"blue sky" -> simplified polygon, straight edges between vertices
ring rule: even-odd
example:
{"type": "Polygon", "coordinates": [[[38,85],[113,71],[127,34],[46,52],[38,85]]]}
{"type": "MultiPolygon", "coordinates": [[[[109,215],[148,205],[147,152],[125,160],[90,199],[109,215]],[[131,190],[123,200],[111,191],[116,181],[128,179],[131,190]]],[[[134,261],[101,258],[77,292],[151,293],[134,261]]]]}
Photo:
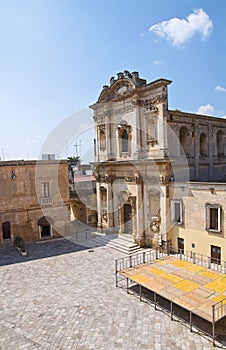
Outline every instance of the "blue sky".
{"type": "Polygon", "coordinates": [[[92,148],[91,113],[87,107],[96,101],[103,86],[109,83],[109,78],[124,70],[139,71],[141,76],[149,82],[161,77],[174,81],[169,87],[169,108],[192,112],[198,112],[221,117],[226,117],[226,0],[199,0],[116,0],[112,1],[100,0],[0,0],[0,113],[1,119],[0,158],[5,159],[35,159],[39,157],[40,152],[54,152],[61,155],[63,145],[68,145],[67,155],[73,155],[75,151],[74,143],[82,141],[81,152],[82,159],[86,160],[85,153],[92,148]],[[57,138],[59,149],[43,148],[43,144],[57,127],[57,138]],[[64,122],[70,115],[74,115],[70,132],[63,129],[64,122]]]}

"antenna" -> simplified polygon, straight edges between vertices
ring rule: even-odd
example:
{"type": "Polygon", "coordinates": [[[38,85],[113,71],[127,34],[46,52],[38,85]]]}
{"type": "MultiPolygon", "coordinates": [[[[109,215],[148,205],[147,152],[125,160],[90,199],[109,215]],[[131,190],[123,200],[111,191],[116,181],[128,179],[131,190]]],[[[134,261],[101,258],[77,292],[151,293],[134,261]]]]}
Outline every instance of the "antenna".
{"type": "Polygon", "coordinates": [[[81,145],[82,147],[81,139],[78,143],[77,139],[75,145],[73,145],[75,151],[74,153],[74,157],[75,155],[76,153],[76,157],[82,158],[81,157],[81,145]]]}

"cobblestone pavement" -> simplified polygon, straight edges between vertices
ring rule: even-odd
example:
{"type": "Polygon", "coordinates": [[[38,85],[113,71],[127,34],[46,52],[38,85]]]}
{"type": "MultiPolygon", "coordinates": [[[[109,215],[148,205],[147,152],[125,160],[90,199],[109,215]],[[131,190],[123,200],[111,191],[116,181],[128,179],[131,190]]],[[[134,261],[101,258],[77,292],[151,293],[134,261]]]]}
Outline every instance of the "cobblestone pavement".
{"type": "Polygon", "coordinates": [[[0,350],[68,350],[77,349],[86,350],[90,349],[105,350],[121,349],[132,350],[144,349],[163,350],[179,349],[186,350],[205,350],[214,349],[210,340],[195,333],[190,333],[188,327],[176,321],[171,321],[169,316],[160,311],[155,311],[152,306],[144,302],[140,302],[135,296],[128,294],[121,288],[115,288],[114,271],[114,260],[123,255],[118,252],[106,247],[101,247],[90,249],[84,249],[67,240],[61,240],[28,246],[29,256],[17,261],[15,257],[18,252],[14,252],[14,263],[10,265],[9,256],[0,248],[0,282],[0,350]]]}

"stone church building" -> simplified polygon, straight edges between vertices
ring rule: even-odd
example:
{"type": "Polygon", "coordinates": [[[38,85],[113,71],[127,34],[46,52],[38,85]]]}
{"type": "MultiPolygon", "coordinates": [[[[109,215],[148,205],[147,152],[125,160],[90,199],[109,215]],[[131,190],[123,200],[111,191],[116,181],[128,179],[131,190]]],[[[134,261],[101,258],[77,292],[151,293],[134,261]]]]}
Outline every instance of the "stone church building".
{"type": "Polygon", "coordinates": [[[212,254],[211,247],[221,247],[221,258],[226,255],[226,245],[224,239],[224,227],[226,223],[223,213],[226,202],[222,193],[226,190],[223,184],[226,179],[225,142],[226,120],[218,118],[182,112],[178,110],[170,110],[168,106],[168,87],[172,81],[162,78],[149,83],[144,79],[140,78],[138,72],[124,71],[111,78],[110,84],[104,86],[96,103],[92,105],[95,128],[95,174],[97,182],[97,195],[98,231],[103,232],[116,232],[120,234],[132,234],[135,242],[142,246],[164,246],[168,244],[188,250],[195,249],[201,253],[208,255],[212,254]],[[187,233],[191,229],[196,233],[195,238],[187,233]],[[204,238],[206,242],[206,250],[200,243],[204,238]],[[218,192],[222,195],[217,198],[218,192]]]}

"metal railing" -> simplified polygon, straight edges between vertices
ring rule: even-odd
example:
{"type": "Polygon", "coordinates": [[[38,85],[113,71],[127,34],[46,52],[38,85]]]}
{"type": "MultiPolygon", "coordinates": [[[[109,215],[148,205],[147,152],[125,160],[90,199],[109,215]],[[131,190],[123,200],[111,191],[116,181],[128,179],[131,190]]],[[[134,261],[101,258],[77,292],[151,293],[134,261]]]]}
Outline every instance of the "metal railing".
{"type": "Polygon", "coordinates": [[[157,259],[163,258],[166,256],[172,256],[178,259],[186,261],[194,264],[199,265],[212,270],[221,272],[226,274],[226,261],[221,260],[213,258],[200,254],[191,251],[187,251],[180,249],[176,251],[169,247],[165,250],[161,249],[155,250],[149,250],[139,253],[121,258],[115,261],[115,271],[116,273],[122,270],[137,266],[146,263],[150,262],[157,259]]]}
{"type": "MultiPolygon", "coordinates": [[[[121,271],[154,261],[154,260],[163,258],[166,256],[172,256],[185,261],[216,271],[216,270],[221,272],[226,273],[226,262],[224,261],[199,254],[182,250],[176,252],[171,249],[168,249],[167,252],[162,250],[149,250],[144,252],[129,256],[124,257],[116,260],[115,263],[115,267],[116,287],[118,287],[120,281],[126,280],[126,288],[128,294],[129,288],[129,278],[127,277],[119,281],[118,277],[118,273],[121,271]]],[[[190,330],[192,333],[192,328],[194,327],[201,331],[201,332],[211,336],[213,341],[213,345],[215,346],[216,338],[216,322],[222,318],[226,316],[226,297],[212,306],[212,331],[207,332],[199,327],[199,323],[194,324],[194,320],[195,314],[191,311],[187,310],[190,319],[186,321],[190,324],[190,330]]],[[[174,312],[174,306],[178,305],[172,299],[167,299],[170,304],[169,311],[171,315],[171,320],[173,320],[174,312]]],[[[153,301],[156,310],[157,305],[160,306],[157,300],[157,293],[153,291],[153,301]]],[[[143,288],[138,282],[140,301],[142,301],[143,294],[142,291],[143,288]]],[[[176,316],[180,318],[179,314],[176,316]]],[[[168,310],[163,307],[163,309],[168,310]]]]}

